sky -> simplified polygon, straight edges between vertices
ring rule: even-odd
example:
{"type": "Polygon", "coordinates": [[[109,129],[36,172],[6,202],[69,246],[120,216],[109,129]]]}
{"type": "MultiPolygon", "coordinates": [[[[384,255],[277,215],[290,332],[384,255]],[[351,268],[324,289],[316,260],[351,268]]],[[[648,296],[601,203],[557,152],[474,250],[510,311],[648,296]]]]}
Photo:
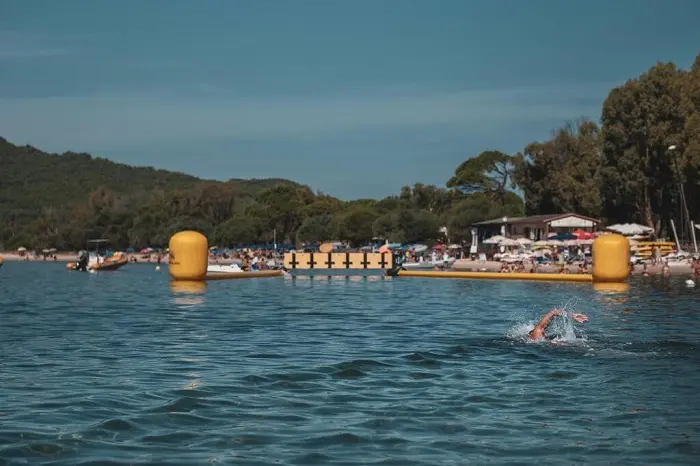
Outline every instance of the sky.
{"type": "Polygon", "coordinates": [[[548,138],[556,127],[585,116],[598,121],[602,103],[610,89],[643,72],[658,61],[671,61],[687,69],[700,51],[700,3],[696,0],[591,0],[582,3],[557,0],[246,0],[160,0],[115,2],[111,0],[0,0],[0,135],[16,144],[29,144],[49,152],[86,152],[119,162],[175,170],[210,179],[285,177],[344,199],[395,195],[403,185],[417,183],[444,185],[460,162],[485,150],[520,151],[530,142],[548,138]]]}

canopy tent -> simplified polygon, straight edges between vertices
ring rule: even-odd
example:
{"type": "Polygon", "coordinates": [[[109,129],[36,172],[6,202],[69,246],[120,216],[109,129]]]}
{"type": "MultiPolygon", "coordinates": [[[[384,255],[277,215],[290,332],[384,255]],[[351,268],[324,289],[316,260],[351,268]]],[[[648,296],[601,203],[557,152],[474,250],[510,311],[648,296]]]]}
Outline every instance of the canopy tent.
{"type": "Polygon", "coordinates": [[[642,225],[631,223],[626,223],[624,224],[618,224],[612,225],[607,227],[608,230],[616,232],[626,236],[642,235],[651,233],[655,230],[653,228],[642,225]]]}

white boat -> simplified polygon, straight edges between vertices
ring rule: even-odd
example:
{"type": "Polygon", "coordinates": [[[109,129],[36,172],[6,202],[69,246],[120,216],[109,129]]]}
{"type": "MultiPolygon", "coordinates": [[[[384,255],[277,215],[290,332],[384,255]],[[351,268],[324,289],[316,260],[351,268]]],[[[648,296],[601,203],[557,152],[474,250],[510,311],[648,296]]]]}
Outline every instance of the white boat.
{"type": "Polygon", "coordinates": [[[244,272],[236,262],[231,264],[209,264],[207,268],[207,273],[223,273],[244,272]]]}
{"type": "Polygon", "coordinates": [[[406,269],[432,269],[436,267],[445,267],[449,268],[453,265],[456,260],[454,257],[450,257],[446,262],[440,259],[433,261],[431,260],[419,262],[405,262],[400,266],[406,269]]]}

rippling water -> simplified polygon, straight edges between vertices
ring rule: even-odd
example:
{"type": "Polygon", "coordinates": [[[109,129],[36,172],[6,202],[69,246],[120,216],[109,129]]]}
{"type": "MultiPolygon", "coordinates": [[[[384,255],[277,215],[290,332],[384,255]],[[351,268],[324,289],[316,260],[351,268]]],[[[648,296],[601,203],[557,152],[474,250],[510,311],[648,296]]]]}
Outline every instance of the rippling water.
{"type": "Polygon", "coordinates": [[[636,279],[627,295],[606,295],[595,292],[590,285],[368,277],[309,277],[212,282],[204,290],[171,288],[166,269],[156,273],[152,265],[131,265],[115,273],[90,274],[66,272],[61,264],[6,263],[0,274],[0,464],[234,464],[238,465],[345,464],[417,465],[486,464],[696,464],[700,450],[700,289],[684,288],[683,279],[636,279]],[[577,336],[556,344],[524,342],[522,335],[552,305],[587,313],[591,322],[576,327],[577,336]]]}

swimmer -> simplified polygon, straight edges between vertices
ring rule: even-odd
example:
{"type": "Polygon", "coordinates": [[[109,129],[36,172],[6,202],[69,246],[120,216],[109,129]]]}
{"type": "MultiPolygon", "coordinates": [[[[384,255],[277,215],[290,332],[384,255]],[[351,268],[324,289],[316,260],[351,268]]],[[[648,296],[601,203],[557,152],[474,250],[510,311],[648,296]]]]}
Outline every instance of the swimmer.
{"type": "MultiPolygon", "coordinates": [[[[528,337],[532,340],[539,340],[545,338],[545,331],[549,325],[553,317],[565,315],[565,312],[559,309],[553,309],[543,316],[534,328],[528,333],[528,337]]],[[[580,323],[584,323],[588,322],[588,318],[585,314],[575,313],[573,315],[573,319],[580,323]]]]}

